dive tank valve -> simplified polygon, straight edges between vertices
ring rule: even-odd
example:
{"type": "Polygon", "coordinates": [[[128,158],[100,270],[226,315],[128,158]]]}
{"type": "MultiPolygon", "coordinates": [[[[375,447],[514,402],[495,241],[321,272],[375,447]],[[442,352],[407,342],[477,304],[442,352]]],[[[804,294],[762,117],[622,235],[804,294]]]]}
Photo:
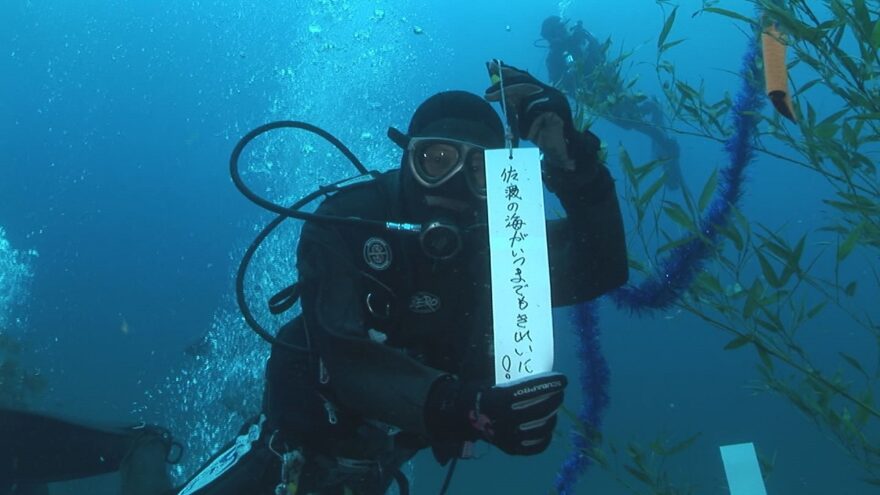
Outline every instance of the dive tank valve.
{"type": "Polygon", "coordinates": [[[452,222],[441,219],[434,219],[422,225],[407,223],[386,222],[386,230],[414,233],[418,234],[421,248],[425,255],[435,260],[447,260],[458,254],[462,248],[462,238],[460,228],[452,222]]]}

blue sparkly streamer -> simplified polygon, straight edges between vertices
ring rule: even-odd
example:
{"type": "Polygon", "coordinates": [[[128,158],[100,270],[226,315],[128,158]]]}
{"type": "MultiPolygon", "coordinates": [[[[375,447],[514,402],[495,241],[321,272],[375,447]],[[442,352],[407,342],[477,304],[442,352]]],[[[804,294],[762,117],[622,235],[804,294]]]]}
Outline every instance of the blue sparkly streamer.
{"type": "Polygon", "coordinates": [[[718,189],[705,216],[699,220],[699,227],[704,237],[694,239],[673,249],[669,255],[659,263],[655,274],[637,286],[629,285],[612,292],[610,296],[617,306],[639,313],[647,311],[669,308],[691,284],[716,244],[720,229],[727,225],[732,209],[737,206],[742,195],[746,168],[754,156],[753,144],[758,119],[757,114],[766,102],[760,83],[763,79],[758,69],[759,47],[758,38],[754,37],[750,41],[741,72],[742,85],[731,110],[734,132],[724,145],[731,164],[721,170],[718,189]]]}
{"type": "Polygon", "coordinates": [[[609,381],[609,371],[607,363],[601,351],[600,334],[598,323],[598,302],[588,302],[574,307],[575,331],[578,337],[577,353],[582,365],[579,375],[583,398],[583,402],[577,416],[582,426],[572,430],[571,437],[573,449],[563,464],[556,478],[556,489],[561,494],[573,493],[573,488],[578,478],[590,464],[591,460],[586,454],[592,446],[591,442],[592,432],[598,432],[601,427],[602,418],[609,403],[608,387],[609,381]]]}

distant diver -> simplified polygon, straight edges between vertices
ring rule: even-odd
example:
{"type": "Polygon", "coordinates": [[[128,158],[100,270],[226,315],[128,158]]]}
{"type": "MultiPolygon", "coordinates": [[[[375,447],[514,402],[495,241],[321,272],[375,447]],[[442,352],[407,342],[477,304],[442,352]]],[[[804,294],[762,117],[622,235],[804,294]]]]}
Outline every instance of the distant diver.
{"type": "Polygon", "coordinates": [[[540,34],[548,49],[545,61],[549,80],[576,102],[582,101],[582,97],[601,98],[602,109],[592,108],[587,110],[601,111],[601,117],[626,130],[634,130],[647,136],[651,140],[653,157],[663,161],[667,189],[676,190],[681,186],[682,180],[679,158],[680,150],[677,141],[668,135],[665,129],[666,122],[662,108],[655,99],[627,90],[619,74],[619,68],[608,62],[605,56],[611,41],[600,42],[584,28],[582,21],[578,21],[573,27],[568,26],[569,21],[556,16],[549,16],[543,21],[540,34]]]}
{"type": "MultiPolygon", "coordinates": [[[[503,88],[509,98],[506,111],[518,124],[514,131],[543,148],[542,182],[560,199],[567,216],[547,222],[553,306],[566,306],[591,300],[626,283],[628,273],[623,224],[612,175],[599,158],[600,141],[592,132],[576,130],[567,98],[558,90],[513,67],[497,64],[493,66],[503,82],[493,84],[483,97],[462,91],[444,91],[425,100],[414,113],[405,133],[390,127],[388,135],[402,150],[400,166],[383,173],[367,172],[347,148],[325,132],[309,124],[287,121],[268,124],[249,132],[235,148],[231,162],[234,183],[254,201],[279,214],[246,252],[235,290],[242,304],[245,267],[259,244],[286,217],[305,219],[297,251],[298,281],[268,301],[273,313],[282,314],[299,300],[302,311],[272,337],[242,305],[247,323],[273,344],[267,364],[262,412],[245,424],[238,435],[178,489],[153,491],[126,491],[123,495],[382,495],[395,482],[403,495],[410,491],[400,468],[421,450],[430,449],[439,464],[454,467],[458,459],[472,457],[472,444],[484,440],[510,455],[530,456],[542,453],[550,445],[568,379],[561,373],[541,373],[507,385],[494,385],[493,349],[484,150],[505,147],[505,127],[489,101],[498,101],[503,88]],[[238,173],[238,159],[248,142],[267,131],[289,127],[304,129],[323,135],[341,150],[364,175],[356,181],[324,187],[289,208],[271,203],[248,190],[238,173]],[[303,204],[327,194],[314,214],[299,211],[303,204]],[[401,225],[420,225],[419,234],[399,231],[401,225]]],[[[3,432],[16,440],[0,451],[4,479],[25,482],[50,480],[52,474],[65,478],[126,466],[135,443],[132,429],[109,432],[49,422],[54,429],[27,428],[3,432]]],[[[166,458],[171,445],[160,433],[152,456],[143,455],[153,463],[166,458]]],[[[161,487],[168,481],[163,477],[150,486],[161,487]]],[[[162,431],[150,429],[148,440],[162,431]]]]}

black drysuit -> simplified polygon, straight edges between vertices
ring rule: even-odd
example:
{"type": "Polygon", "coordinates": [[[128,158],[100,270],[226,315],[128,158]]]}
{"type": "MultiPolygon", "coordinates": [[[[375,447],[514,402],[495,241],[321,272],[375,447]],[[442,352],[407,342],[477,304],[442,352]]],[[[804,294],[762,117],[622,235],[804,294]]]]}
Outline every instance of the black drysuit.
{"type": "MultiPolygon", "coordinates": [[[[265,446],[270,441],[275,452],[301,448],[307,462],[299,479],[300,493],[342,494],[344,485],[357,495],[381,495],[389,485],[397,468],[421,449],[431,447],[443,461],[456,453],[461,441],[426,429],[425,408],[433,383],[444,375],[492,383],[493,369],[488,246],[486,235],[466,237],[463,251],[451,260],[435,261],[422,254],[416,235],[393,234],[371,227],[309,222],[303,228],[297,259],[303,313],[282,329],[279,339],[314,350],[310,355],[274,347],[267,366],[263,420],[251,448],[237,459],[235,465],[199,490],[188,492],[197,494],[270,493],[279,481],[279,458],[265,446]]],[[[577,169],[591,171],[589,178],[574,172],[558,172],[554,188],[567,216],[547,222],[553,307],[586,302],[626,282],[627,262],[622,223],[612,178],[603,164],[578,164],[577,169]]],[[[399,170],[392,170],[372,181],[347,188],[324,201],[317,213],[396,222],[411,221],[401,200],[399,170]]],[[[578,154],[597,162],[598,140],[586,132],[588,152],[578,154]]]]}

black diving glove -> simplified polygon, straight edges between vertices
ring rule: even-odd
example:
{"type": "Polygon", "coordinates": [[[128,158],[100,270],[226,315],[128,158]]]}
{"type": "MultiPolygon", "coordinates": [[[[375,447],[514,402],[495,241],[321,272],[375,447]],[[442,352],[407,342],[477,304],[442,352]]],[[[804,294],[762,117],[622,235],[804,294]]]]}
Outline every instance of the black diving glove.
{"type": "Polygon", "coordinates": [[[426,423],[433,441],[441,443],[471,441],[482,439],[495,445],[510,455],[532,455],[542,453],[550,443],[557,420],[557,412],[563,401],[563,392],[567,384],[567,379],[563,374],[552,372],[543,374],[502,386],[488,386],[460,381],[451,377],[441,378],[432,389],[427,403],[426,423]]]}
{"type": "Polygon", "coordinates": [[[505,115],[521,136],[535,143],[544,154],[543,180],[551,191],[562,189],[578,189],[593,180],[598,172],[598,154],[600,143],[597,137],[588,131],[579,132],[575,129],[568,100],[559,90],[540,81],[527,72],[505,64],[493,61],[487,64],[490,75],[501,75],[501,79],[493,78],[496,82],[486,89],[485,97],[488,101],[501,102],[501,84],[503,80],[506,104],[505,115]]]}

